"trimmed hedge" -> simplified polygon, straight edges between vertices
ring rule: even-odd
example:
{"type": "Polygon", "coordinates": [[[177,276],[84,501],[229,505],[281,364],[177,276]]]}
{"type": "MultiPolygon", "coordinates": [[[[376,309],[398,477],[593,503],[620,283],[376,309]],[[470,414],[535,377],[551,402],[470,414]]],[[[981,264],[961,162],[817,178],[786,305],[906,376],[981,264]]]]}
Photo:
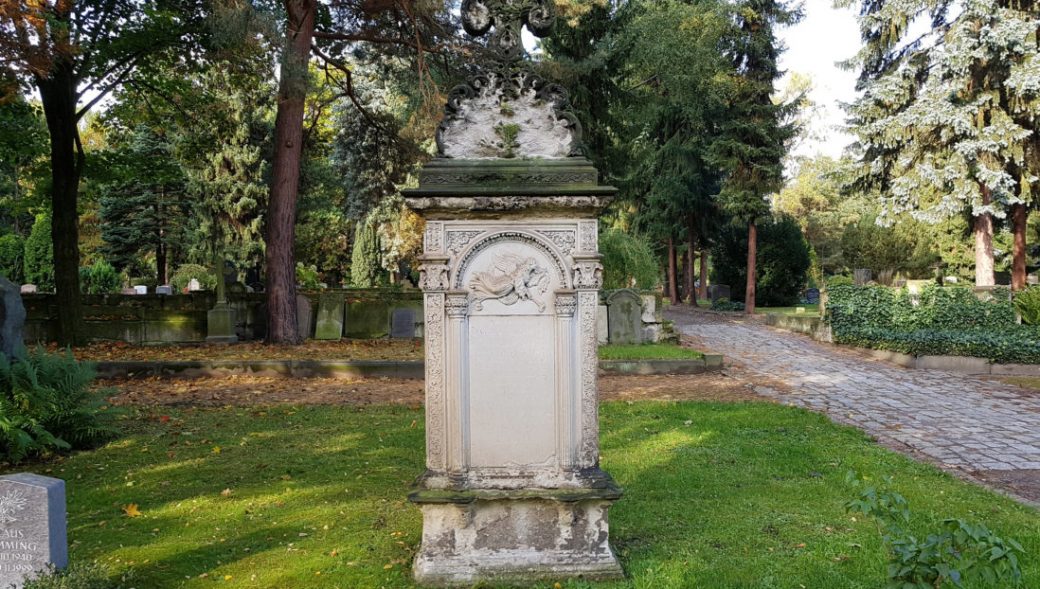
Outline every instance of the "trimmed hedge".
{"type": "Polygon", "coordinates": [[[915,300],[906,289],[895,289],[877,286],[832,286],[828,291],[827,319],[831,325],[834,341],[838,343],[915,355],[949,355],[979,357],[1002,363],[1040,363],[1040,328],[1016,324],[1014,307],[1006,290],[997,289],[991,300],[981,301],[969,287],[925,287],[915,300]]]}

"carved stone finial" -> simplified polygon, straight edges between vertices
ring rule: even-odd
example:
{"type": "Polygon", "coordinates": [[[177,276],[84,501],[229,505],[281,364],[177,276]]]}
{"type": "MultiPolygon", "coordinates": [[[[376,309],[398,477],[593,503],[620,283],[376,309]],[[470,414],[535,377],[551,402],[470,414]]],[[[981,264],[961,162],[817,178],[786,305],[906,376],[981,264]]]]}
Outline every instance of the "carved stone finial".
{"type": "Polygon", "coordinates": [[[461,9],[463,26],[467,33],[475,37],[482,36],[494,27],[489,42],[489,48],[504,62],[518,61],[524,54],[521,38],[521,30],[525,25],[535,36],[544,37],[550,33],[555,19],[555,10],[552,0],[464,0],[461,9]]]}

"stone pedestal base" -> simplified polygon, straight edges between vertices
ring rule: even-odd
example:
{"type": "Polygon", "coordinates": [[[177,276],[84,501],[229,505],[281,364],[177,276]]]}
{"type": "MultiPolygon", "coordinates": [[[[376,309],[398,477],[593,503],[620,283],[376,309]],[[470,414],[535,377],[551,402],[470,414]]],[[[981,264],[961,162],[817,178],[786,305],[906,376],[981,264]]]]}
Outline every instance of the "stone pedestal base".
{"type": "Polygon", "coordinates": [[[207,343],[236,343],[238,338],[235,332],[235,315],[234,310],[227,302],[222,303],[217,303],[214,308],[207,312],[207,343]]]}
{"type": "Polygon", "coordinates": [[[517,583],[577,577],[589,579],[623,578],[623,571],[609,545],[608,511],[611,504],[620,497],[620,489],[612,485],[605,489],[470,490],[466,491],[429,490],[414,492],[409,498],[421,507],[423,514],[423,539],[413,567],[415,580],[422,585],[447,587],[469,586],[482,581],[517,583]]]}

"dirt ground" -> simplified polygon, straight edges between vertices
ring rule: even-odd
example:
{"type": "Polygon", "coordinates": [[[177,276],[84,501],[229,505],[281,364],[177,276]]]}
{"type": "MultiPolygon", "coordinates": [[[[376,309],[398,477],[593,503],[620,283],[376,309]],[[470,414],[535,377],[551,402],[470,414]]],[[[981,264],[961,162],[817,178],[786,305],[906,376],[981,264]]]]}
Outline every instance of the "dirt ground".
{"type": "MultiPolygon", "coordinates": [[[[247,374],[232,374],[228,376],[176,379],[158,377],[100,381],[100,386],[113,388],[112,403],[118,405],[252,406],[280,404],[335,405],[399,404],[418,406],[423,402],[423,381],[385,378],[301,378],[247,374]]],[[[643,400],[648,399],[681,400],[732,401],[765,400],[754,392],[752,384],[725,372],[683,376],[604,376],[599,379],[599,389],[604,400],[643,400]]]]}
{"type": "MultiPolygon", "coordinates": [[[[239,360],[250,361],[275,360],[423,360],[423,343],[421,339],[378,339],[368,340],[344,339],[333,341],[308,340],[301,345],[269,345],[262,342],[244,342],[228,345],[194,344],[139,346],[118,342],[95,343],[74,349],[74,356],[78,359],[98,362],[115,361],[205,361],[239,360]]],[[[51,351],[57,351],[56,346],[51,346],[51,351]]]]}

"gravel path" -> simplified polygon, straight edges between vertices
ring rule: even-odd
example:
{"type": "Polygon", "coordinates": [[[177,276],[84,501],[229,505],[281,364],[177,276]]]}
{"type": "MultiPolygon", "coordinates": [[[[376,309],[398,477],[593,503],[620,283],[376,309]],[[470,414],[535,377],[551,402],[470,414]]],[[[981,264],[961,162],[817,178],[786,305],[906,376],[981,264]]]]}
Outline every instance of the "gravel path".
{"type": "Polygon", "coordinates": [[[786,403],[825,413],[836,421],[859,427],[885,444],[906,450],[949,469],[957,469],[1033,500],[1040,501],[1040,395],[993,379],[929,370],[912,370],[874,360],[852,351],[816,342],[807,337],[770,328],[755,321],[685,310],[669,313],[681,333],[698,341],[704,349],[725,354],[727,363],[753,381],[765,377],[783,382],[784,387],[756,386],[758,394],[786,403]]]}

